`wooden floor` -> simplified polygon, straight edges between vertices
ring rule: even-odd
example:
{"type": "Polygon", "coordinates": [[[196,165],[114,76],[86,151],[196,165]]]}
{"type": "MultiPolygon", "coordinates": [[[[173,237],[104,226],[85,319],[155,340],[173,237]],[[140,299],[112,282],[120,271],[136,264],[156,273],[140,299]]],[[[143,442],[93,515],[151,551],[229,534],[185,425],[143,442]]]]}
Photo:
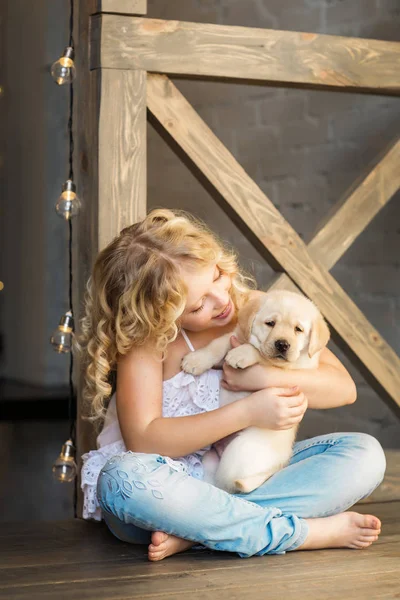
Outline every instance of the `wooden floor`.
{"type": "Polygon", "coordinates": [[[0,598],[9,600],[88,599],[126,600],[132,598],[161,599],[170,600],[189,596],[189,600],[274,599],[283,597],[287,600],[374,599],[400,599],[400,500],[358,505],[351,510],[378,515],[383,524],[380,540],[367,549],[361,550],[342,549],[292,552],[285,555],[274,555],[242,559],[233,554],[203,550],[191,550],[157,563],[147,561],[145,547],[122,543],[109,533],[105,525],[77,520],[58,522],[2,524],[0,531],[0,598]]]}

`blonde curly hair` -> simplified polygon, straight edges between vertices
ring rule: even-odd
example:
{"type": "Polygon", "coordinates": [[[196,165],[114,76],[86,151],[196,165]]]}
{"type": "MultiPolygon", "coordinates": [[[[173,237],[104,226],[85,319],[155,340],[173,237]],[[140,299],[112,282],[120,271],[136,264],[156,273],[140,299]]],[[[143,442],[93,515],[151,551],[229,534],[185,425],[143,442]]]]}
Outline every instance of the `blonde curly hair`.
{"type": "Polygon", "coordinates": [[[255,285],[254,280],[240,271],[235,253],[224,246],[204,223],[185,212],[157,209],[150,212],[144,220],[124,229],[98,256],[88,283],[85,299],[85,315],[81,322],[82,332],[77,345],[84,357],[85,377],[84,397],[89,407],[88,420],[97,421],[105,416],[107,402],[113,391],[111,380],[115,376],[118,356],[125,355],[134,345],[151,344],[164,356],[168,344],[177,338],[179,331],[179,319],[185,308],[187,289],[181,277],[180,266],[186,264],[189,268],[204,267],[210,264],[215,264],[232,278],[231,297],[237,309],[240,305],[242,296],[255,285]]]}

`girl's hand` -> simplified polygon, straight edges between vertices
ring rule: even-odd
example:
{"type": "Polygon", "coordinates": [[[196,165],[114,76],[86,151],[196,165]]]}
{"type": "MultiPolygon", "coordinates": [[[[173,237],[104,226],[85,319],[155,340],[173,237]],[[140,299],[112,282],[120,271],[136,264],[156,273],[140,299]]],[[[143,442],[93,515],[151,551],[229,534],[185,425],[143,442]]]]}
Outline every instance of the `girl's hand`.
{"type": "Polygon", "coordinates": [[[242,401],[248,404],[250,423],[253,426],[275,430],[285,430],[290,429],[299,423],[302,419],[308,406],[308,402],[306,397],[297,386],[290,388],[269,388],[253,393],[242,401]]]}

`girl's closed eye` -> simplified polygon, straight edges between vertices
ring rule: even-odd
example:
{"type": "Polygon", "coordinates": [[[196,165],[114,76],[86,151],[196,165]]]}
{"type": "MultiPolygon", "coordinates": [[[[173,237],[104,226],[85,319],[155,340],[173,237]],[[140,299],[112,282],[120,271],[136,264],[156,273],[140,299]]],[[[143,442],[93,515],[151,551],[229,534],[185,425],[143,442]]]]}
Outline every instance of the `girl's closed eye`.
{"type": "Polygon", "coordinates": [[[204,307],[204,302],[200,307],[192,311],[192,314],[195,314],[200,312],[204,307]]]}
{"type": "MultiPolygon", "coordinates": [[[[215,279],[214,278],[214,282],[217,281],[223,277],[224,273],[218,267],[218,273],[215,279]]],[[[199,308],[191,311],[192,314],[195,314],[200,312],[200,311],[204,309],[204,300],[202,304],[199,308]]]]}

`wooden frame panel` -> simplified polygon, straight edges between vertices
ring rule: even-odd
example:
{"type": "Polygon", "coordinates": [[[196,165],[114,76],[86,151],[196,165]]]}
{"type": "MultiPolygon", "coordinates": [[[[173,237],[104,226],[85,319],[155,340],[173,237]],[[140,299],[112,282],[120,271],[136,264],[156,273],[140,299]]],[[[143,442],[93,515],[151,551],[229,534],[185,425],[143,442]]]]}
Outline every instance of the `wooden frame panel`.
{"type": "Polygon", "coordinates": [[[96,12],[103,12],[124,14],[128,14],[145,15],[147,12],[147,0],[97,0],[96,12]]]}
{"type": "Polygon", "coordinates": [[[369,322],[336,281],[317,260],[313,259],[304,243],[271,202],[204,122],[169,79],[165,75],[148,74],[148,87],[147,102],[152,113],[219,192],[228,206],[238,217],[239,227],[244,225],[255,235],[268,262],[275,268],[283,269],[305,294],[315,302],[331,325],[352,351],[364,364],[373,377],[375,386],[392,407],[400,414],[400,359],[369,322]],[[394,408],[392,400],[397,404],[394,408]]]}
{"type": "Polygon", "coordinates": [[[370,90],[393,94],[400,94],[400,45],[395,42],[275,30],[139,18],[115,15],[99,15],[92,19],[92,33],[91,68],[141,69],[153,72],[262,80],[273,82],[340,88],[350,91],[370,90]]]}
{"type": "MultiPolygon", "coordinates": [[[[90,71],[88,66],[89,52],[89,30],[90,16],[99,9],[98,0],[89,0],[83,3],[75,0],[77,52],[77,102],[80,108],[76,115],[76,147],[79,166],[76,170],[76,181],[79,192],[83,200],[81,213],[74,224],[77,240],[74,246],[74,271],[78,274],[74,282],[75,323],[78,333],[86,286],[96,254],[123,228],[146,215],[146,73],[139,70],[90,71]],[[123,101],[116,101],[116,93],[123,101]]],[[[77,361],[76,376],[78,393],[77,424],[77,455],[80,463],[82,454],[95,447],[95,432],[92,424],[81,418],[86,415],[82,394],[84,379],[81,365],[77,361]]],[[[78,515],[82,512],[82,493],[78,487],[78,515]]],[[[111,9],[111,0],[107,0],[107,6],[111,9]]]]}
{"type": "Polygon", "coordinates": [[[98,179],[99,183],[98,204],[99,215],[98,226],[98,244],[100,249],[106,246],[123,228],[144,218],[146,214],[146,142],[147,138],[146,125],[146,75],[145,71],[103,70],[101,74],[98,161],[98,179]],[[116,103],[116,98],[122,99],[116,103]]]}

